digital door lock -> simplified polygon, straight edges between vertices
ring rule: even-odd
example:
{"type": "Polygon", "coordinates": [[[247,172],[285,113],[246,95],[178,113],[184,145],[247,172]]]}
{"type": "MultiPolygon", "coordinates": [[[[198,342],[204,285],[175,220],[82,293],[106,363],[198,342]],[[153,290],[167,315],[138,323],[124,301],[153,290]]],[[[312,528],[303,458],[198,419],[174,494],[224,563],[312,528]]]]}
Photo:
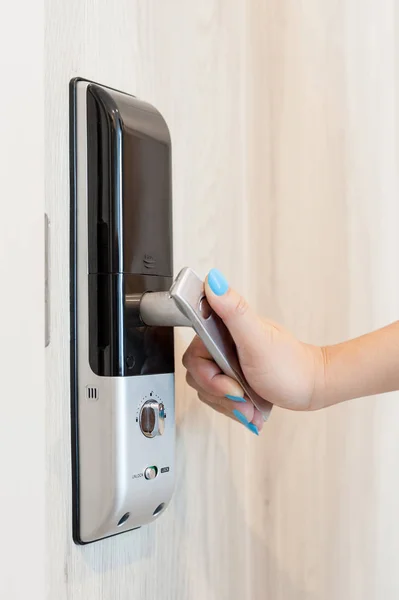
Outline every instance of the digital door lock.
{"type": "Polygon", "coordinates": [[[151,523],[165,510],[173,494],[175,469],[174,326],[192,326],[222,370],[238,381],[248,397],[267,419],[271,407],[250,388],[240,368],[233,341],[222,321],[212,312],[205,296],[203,283],[191,269],[185,268],[173,279],[171,148],[169,131],[161,114],[152,106],[134,97],[78,77],[70,82],[71,257],[70,264],[71,299],[71,414],[72,450],[73,538],[76,543],[85,544],[151,523]]]}
{"type": "Polygon", "coordinates": [[[203,283],[197,275],[189,268],[184,268],[178,275],[171,288],[170,292],[147,293],[142,296],[139,306],[141,319],[147,326],[189,326],[193,328],[204,344],[215,361],[224,373],[235,379],[239,383],[250,400],[263,416],[264,420],[268,418],[272,405],[259,396],[249,385],[245,378],[239,363],[234,343],[227,329],[218,316],[212,310],[206,298],[203,283]]]}

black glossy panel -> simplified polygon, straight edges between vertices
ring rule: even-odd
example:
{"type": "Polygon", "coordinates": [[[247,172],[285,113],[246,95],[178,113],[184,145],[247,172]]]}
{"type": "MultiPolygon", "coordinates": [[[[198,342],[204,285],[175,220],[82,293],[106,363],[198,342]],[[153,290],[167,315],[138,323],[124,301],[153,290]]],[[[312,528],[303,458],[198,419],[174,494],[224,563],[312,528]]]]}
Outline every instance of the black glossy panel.
{"type": "Polygon", "coordinates": [[[88,164],[89,273],[124,273],[172,276],[172,217],[171,194],[171,150],[169,133],[163,118],[153,107],[130,96],[92,84],[87,91],[88,164]]]}
{"type": "Polygon", "coordinates": [[[167,291],[172,283],[172,222],[171,189],[171,152],[169,132],[161,115],[151,106],[131,96],[91,83],[87,89],[88,244],[89,268],[89,358],[92,371],[101,376],[124,376],[174,372],[173,330],[165,328],[150,328],[143,326],[128,299],[135,295],[139,297],[145,291],[167,291]]]}
{"type": "Polygon", "coordinates": [[[91,369],[99,376],[124,376],[169,373],[174,373],[174,345],[173,328],[161,327],[146,327],[139,322],[137,313],[131,306],[128,299],[136,295],[140,296],[144,291],[162,291],[170,287],[173,280],[155,276],[143,276],[116,274],[89,274],[89,335],[90,339],[89,356],[91,369]]]}

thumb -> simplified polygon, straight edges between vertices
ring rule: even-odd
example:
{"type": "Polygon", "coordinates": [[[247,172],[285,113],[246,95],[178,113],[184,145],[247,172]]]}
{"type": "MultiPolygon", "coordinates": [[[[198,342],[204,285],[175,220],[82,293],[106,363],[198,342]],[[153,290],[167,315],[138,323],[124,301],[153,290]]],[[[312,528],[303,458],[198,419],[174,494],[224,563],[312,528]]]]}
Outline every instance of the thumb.
{"type": "Polygon", "coordinates": [[[229,285],[223,274],[218,269],[212,269],[207,276],[205,283],[205,290],[208,301],[212,308],[223,321],[232,336],[238,351],[241,360],[248,364],[252,361],[258,358],[265,341],[264,336],[265,335],[263,323],[256,313],[253,312],[244,298],[233,289],[229,285]]]}

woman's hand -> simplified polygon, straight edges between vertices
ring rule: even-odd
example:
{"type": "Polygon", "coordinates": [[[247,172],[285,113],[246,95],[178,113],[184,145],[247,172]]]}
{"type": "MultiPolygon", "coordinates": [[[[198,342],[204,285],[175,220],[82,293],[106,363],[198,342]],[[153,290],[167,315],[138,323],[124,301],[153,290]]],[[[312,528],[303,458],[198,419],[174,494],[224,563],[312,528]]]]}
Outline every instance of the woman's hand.
{"type": "MultiPolygon", "coordinates": [[[[214,269],[209,274],[205,283],[206,296],[212,308],[221,318],[229,330],[236,344],[240,365],[249,384],[261,397],[278,406],[295,410],[310,410],[318,407],[315,398],[315,389],[319,390],[323,384],[324,372],[324,353],[321,348],[302,343],[281,327],[271,321],[262,319],[250,309],[247,303],[237,292],[230,288],[224,277],[219,271],[214,269]]],[[[256,434],[263,428],[263,418],[261,414],[244,395],[241,387],[236,381],[223,374],[211,357],[201,340],[196,336],[183,357],[183,363],[187,370],[187,383],[198,392],[200,400],[222,413],[239,421],[256,434]]]]}

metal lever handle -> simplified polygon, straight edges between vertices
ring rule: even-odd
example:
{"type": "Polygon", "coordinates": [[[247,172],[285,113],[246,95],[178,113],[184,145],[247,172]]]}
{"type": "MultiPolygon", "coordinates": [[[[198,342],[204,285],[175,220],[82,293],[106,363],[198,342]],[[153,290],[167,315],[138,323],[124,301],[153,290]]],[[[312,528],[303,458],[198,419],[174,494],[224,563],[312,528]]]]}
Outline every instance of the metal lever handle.
{"type": "Polygon", "coordinates": [[[141,297],[140,304],[140,317],[144,324],[148,326],[191,327],[191,323],[182,313],[168,292],[147,292],[141,297]]]}
{"type": "Polygon", "coordinates": [[[270,413],[272,405],[256,393],[247,382],[240,366],[233,338],[224,324],[218,316],[212,312],[205,298],[203,281],[189,268],[185,268],[180,271],[169,292],[155,292],[146,294],[141,298],[140,311],[141,320],[147,325],[170,326],[191,326],[203,342],[211,355],[222,371],[227,375],[238,381],[248,397],[266,420],[270,413]]]}

